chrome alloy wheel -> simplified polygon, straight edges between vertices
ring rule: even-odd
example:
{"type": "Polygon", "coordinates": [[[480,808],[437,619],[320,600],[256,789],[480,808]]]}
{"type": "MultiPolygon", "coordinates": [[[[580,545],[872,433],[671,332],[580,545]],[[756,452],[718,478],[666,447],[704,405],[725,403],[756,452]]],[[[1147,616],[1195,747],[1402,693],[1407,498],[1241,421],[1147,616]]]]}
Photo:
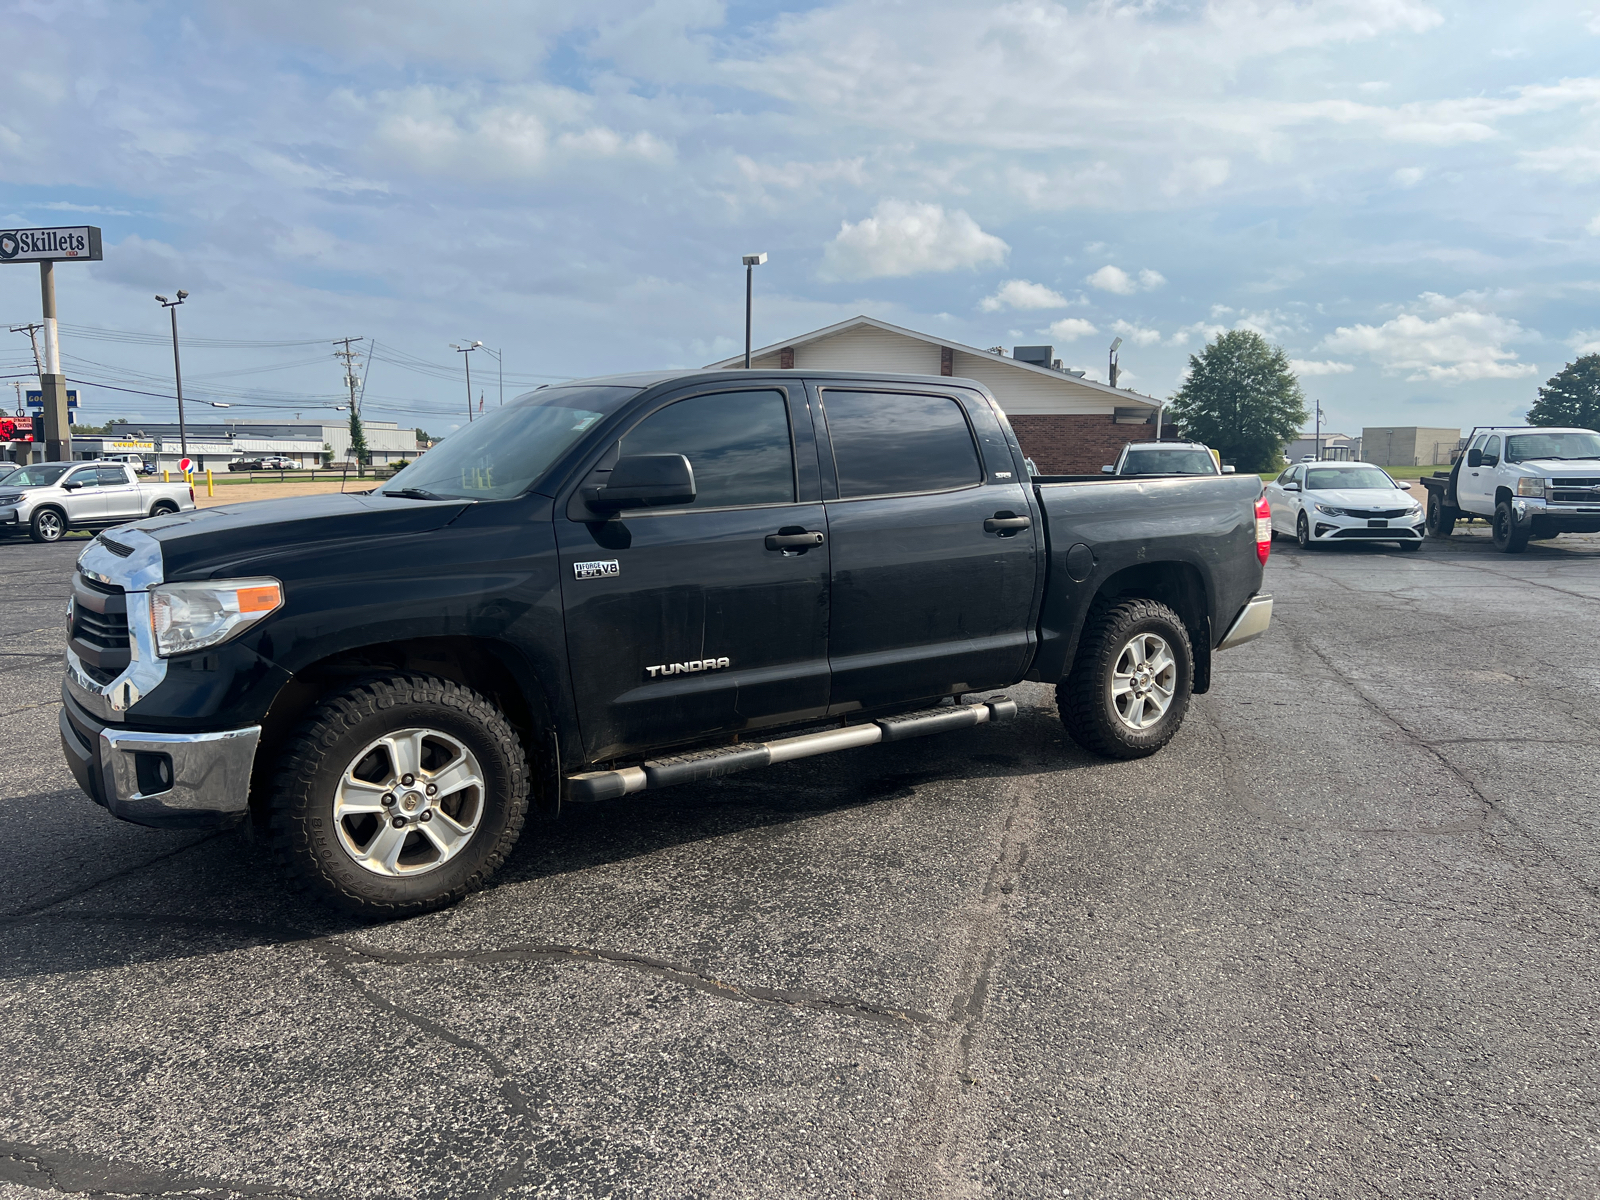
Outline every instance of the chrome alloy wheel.
{"type": "Polygon", "coordinates": [[[477,758],[459,739],[435,729],[409,728],[384,735],[359,752],[341,775],[334,797],[334,821],[341,846],[358,865],[375,874],[388,877],[416,876],[439,868],[462,850],[473,837],[485,809],[483,774],[477,758]]]}
{"type": "Polygon", "coordinates": [[[46,542],[52,542],[60,540],[65,531],[64,523],[59,515],[53,510],[45,510],[39,514],[35,521],[42,540],[46,542]]]}
{"type": "Polygon", "coordinates": [[[1178,672],[1176,660],[1167,641],[1159,635],[1149,632],[1136,634],[1124,647],[1118,657],[1112,680],[1112,701],[1118,717],[1123,724],[1134,730],[1144,730],[1157,723],[1166,713],[1172,702],[1177,684],[1178,672]]]}

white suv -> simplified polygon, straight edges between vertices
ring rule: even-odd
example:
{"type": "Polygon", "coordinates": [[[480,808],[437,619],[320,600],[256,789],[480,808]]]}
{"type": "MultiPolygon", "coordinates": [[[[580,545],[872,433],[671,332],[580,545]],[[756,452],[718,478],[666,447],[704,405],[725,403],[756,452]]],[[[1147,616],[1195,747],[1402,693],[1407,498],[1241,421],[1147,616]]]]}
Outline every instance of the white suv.
{"type": "Polygon", "coordinates": [[[1491,520],[1495,547],[1510,554],[1522,551],[1530,539],[1552,538],[1563,532],[1600,532],[1600,432],[1588,429],[1519,426],[1476,428],[1465,452],[1452,470],[1421,481],[1428,490],[1428,532],[1437,537],[1448,537],[1457,518],[1477,516],[1491,520]]]}

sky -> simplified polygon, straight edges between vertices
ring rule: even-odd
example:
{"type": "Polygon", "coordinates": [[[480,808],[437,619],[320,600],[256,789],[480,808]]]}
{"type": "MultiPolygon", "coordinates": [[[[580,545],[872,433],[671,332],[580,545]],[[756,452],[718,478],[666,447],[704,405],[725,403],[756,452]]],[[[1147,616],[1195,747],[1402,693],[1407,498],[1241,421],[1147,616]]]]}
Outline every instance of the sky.
{"type": "MultiPolygon", "coordinates": [[[[170,325],[153,294],[191,293],[179,314],[190,419],[334,416],[344,380],[332,340],[364,337],[365,415],[443,434],[464,421],[468,400],[458,343],[502,351],[506,397],[545,382],[639,369],[702,366],[743,349],[743,253],[768,253],[755,278],[755,344],[770,344],[863,313],[970,346],[1051,344],[1066,364],[1103,380],[1108,342],[1121,336],[1122,384],[1163,399],[1180,386],[1190,355],[1227,328],[1253,328],[1283,347],[1335,430],[1387,423],[1450,427],[1520,420],[1543,381],[1579,354],[1600,351],[1600,0],[1512,5],[1373,0],[1092,3],[851,0],[820,4],[701,0],[386,0],[222,0],[204,5],[116,0],[10,0],[8,70],[0,75],[0,227],[99,224],[105,261],[56,268],[64,363],[88,419],[173,419],[170,325]]],[[[39,319],[37,268],[0,264],[0,318],[9,326],[39,319]]],[[[34,370],[26,336],[0,332],[6,384],[34,370]]],[[[473,351],[473,401],[500,402],[495,358],[473,351]]]]}

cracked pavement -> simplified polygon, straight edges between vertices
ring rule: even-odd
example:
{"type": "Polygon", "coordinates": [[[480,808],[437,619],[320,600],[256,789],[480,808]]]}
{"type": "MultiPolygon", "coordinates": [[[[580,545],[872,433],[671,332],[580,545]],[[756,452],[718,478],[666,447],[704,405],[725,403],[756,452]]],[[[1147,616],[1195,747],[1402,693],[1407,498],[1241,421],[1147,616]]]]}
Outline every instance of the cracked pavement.
{"type": "Polygon", "coordinates": [[[263,850],[229,835],[162,833],[118,823],[75,790],[55,734],[65,589],[79,544],[0,543],[0,703],[10,748],[0,769],[0,1133],[0,1200],[77,1196],[331,1197],[1516,1197],[1600,1195],[1599,956],[1600,538],[1563,538],[1508,557],[1466,531],[1415,554],[1361,544],[1308,554],[1279,542],[1267,569],[1277,613],[1268,638],[1219,657],[1215,684],[1165,753],[1136,764],[1090,760],[1062,735],[1048,688],[1022,685],[1016,723],[847,752],[568,812],[529,830],[496,885],[444,914],[364,927],[282,894],[263,850]]]}

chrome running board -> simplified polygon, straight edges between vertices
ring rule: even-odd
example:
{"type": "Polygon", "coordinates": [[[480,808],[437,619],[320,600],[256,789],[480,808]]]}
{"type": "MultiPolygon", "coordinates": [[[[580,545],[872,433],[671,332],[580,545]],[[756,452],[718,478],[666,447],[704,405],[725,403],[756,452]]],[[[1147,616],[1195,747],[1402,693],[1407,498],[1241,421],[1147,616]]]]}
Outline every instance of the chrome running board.
{"type": "Polygon", "coordinates": [[[975,703],[944,706],[875,720],[869,723],[758,743],[744,743],[648,761],[639,766],[581,773],[566,777],[566,799],[575,802],[602,801],[637,792],[701,780],[850,748],[900,740],[1012,719],[1018,711],[1015,701],[1003,696],[975,703]]]}

